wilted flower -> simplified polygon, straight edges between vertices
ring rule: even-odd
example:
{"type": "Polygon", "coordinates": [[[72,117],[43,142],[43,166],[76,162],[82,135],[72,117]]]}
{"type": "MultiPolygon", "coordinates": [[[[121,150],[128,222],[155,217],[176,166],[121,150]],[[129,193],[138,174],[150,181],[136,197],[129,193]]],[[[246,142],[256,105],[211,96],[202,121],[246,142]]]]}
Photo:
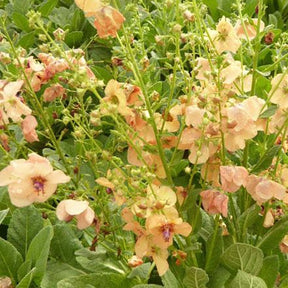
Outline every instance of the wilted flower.
{"type": "Polygon", "coordinates": [[[139,266],[143,264],[143,260],[137,256],[135,255],[134,255],[129,259],[128,260],[128,266],[133,268],[139,266]]]}
{"type": "Polygon", "coordinates": [[[21,126],[23,135],[27,142],[31,143],[39,140],[35,129],[38,125],[37,121],[35,117],[31,115],[29,115],[25,117],[26,118],[22,121],[21,126]]]}
{"type": "Polygon", "coordinates": [[[66,176],[62,171],[58,170],[53,171],[53,168],[50,163],[46,158],[40,156],[35,153],[30,153],[28,160],[20,159],[11,161],[9,166],[0,171],[0,186],[4,186],[8,185],[8,190],[11,201],[13,205],[20,207],[28,206],[34,202],[45,202],[56,190],[57,184],[69,182],[71,177],[66,176]]]}
{"type": "Polygon", "coordinates": [[[85,229],[90,226],[93,222],[95,218],[95,214],[93,210],[89,207],[89,202],[87,201],[81,201],[69,199],[68,200],[64,200],[59,203],[56,209],[56,214],[58,219],[62,221],[67,221],[65,222],[71,221],[74,216],[77,220],[77,225],[78,229],[85,229]]]}
{"type": "Polygon", "coordinates": [[[50,102],[57,98],[57,97],[61,97],[65,94],[66,90],[63,86],[57,83],[45,89],[45,90],[43,94],[43,100],[46,102],[50,102]]]}

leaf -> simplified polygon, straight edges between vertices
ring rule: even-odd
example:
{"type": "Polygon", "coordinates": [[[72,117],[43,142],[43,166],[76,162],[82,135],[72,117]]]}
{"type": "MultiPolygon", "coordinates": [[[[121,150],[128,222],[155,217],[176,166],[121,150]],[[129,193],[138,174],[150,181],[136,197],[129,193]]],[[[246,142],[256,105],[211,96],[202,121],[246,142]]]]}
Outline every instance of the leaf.
{"type": "Polygon", "coordinates": [[[51,242],[50,249],[50,255],[54,258],[59,260],[60,262],[67,263],[75,267],[80,267],[77,261],[76,262],[75,252],[83,247],[81,243],[69,225],[65,224],[58,224],[54,226],[54,236],[51,242]]]}
{"type": "Polygon", "coordinates": [[[186,288],[206,288],[206,284],[208,283],[209,279],[207,273],[203,270],[199,268],[195,267],[191,267],[187,269],[186,268],[186,273],[184,279],[183,278],[183,283],[186,288]]]}
{"type": "Polygon", "coordinates": [[[164,286],[153,284],[138,284],[138,285],[131,287],[134,288],[157,288],[162,287],[164,286]]]}
{"type": "Polygon", "coordinates": [[[274,115],[278,109],[278,106],[276,105],[272,105],[268,108],[262,113],[261,114],[259,117],[259,118],[266,119],[274,115]]]}
{"type": "Polygon", "coordinates": [[[81,266],[89,271],[93,272],[97,271],[106,272],[113,272],[122,273],[124,274],[123,268],[119,262],[119,260],[108,254],[104,248],[100,246],[98,246],[96,252],[90,251],[87,249],[83,249],[76,251],[76,259],[77,261],[81,266]]]}
{"type": "Polygon", "coordinates": [[[29,23],[27,19],[23,14],[18,12],[14,12],[12,15],[13,22],[17,27],[26,32],[30,32],[31,30],[29,23]]]}
{"type": "Polygon", "coordinates": [[[7,215],[9,211],[9,208],[1,211],[0,212],[0,226],[1,224],[7,215]]]}
{"type": "Polygon", "coordinates": [[[53,261],[48,261],[47,266],[45,274],[41,283],[41,288],[57,288],[57,283],[62,280],[65,279],[77,276],[85,275],[86,274],[83,270],[77,269],[70,265],[65,263],[53,261]]]}
{"type": "Polygon", "coordinates": [[[12,0],[13,6],[13,10],[20,13],[24,15],[27,13],[31,6],[31,5],[33,2],[29,0],[12,0]]]}
{"type": "Polygon", "coordinates": [[[208,287],[211,288],[224,288],[225,286],[226,281],[230,278],[230,272],[223,267],[219,267],[211,276],[209,280],[208,287]]]}
{"type": "Polygon", "coordinates": [[[86,287],[93,288],[91,287],[100,288],[98,287],[105,288],[123,288],[122,283],[125,279],[125,275],[122,275],[114,273],[92,273],[92,274],[81,276],[73,277],[59,281],[57,285],[57,288],[65,288],[86,287]]]}
{"type": "Polygon", "coordinates": [[[267,287],[264,281],[260,278],[250,274],[244,271],[239,270],[235,278],[226,286],[224,287],[231,288],[267,288],[267,287]]]}
{"type": "Polygon", "coordinates": [[[131,273],[127,276],[128,279],[136,277],[138,277],[142,279],[146,279],[149,278],[149,272],[151,267],[151,263],[149,262],[141,265],[132,269],[131,273]]]}
{"type": "Polygon", "coordinates": [[[205,270],[208,274],[209,273],[215,270],[217,267],[220,261],[220,257],[223,251],[223,246],[222,229],[218,229],[218,231],[212,233],[209,237],[206,243],[206,257],[205,270]]]}
{"type": "Polygon", "coordinates": [[[7,241],[1,238],[0,239],[0,277],[2,276],[6,276],[10,278],[14,284],[16,283],[17,273],[18,268],[19,268],[23,261],[22,257],[21,255],[13,245],[7,241]]]}
{"type": "Polygon", "coordinates": [[[280,150],[282,146],[280,145],[276,145],[272,147],[266,152],[264,154],[253,168],[251,172],[252,173],[259,172],[266,169],[270,167],[274,157],[277,155],[280,150]]]}
{"type": "Polygon", "coordinates": [[[105,68],[97,66],[94,66],[90,68],[92,69],[92,70],[95,75],[98,79],[101,79],[106,83],[113,78],[113,75],[105,68]]]}
{"type": "Polygon", "coordinates": [[[32,47],[35,41],[35,33],[33,30],[32,32],[25,34],[20,39],[17,44],[18,45],[24,48],[24,49],[28,49],[32,47]]]}
{"type": "Polygon", "coordinates": [[[278,275],[279,267],[279,257],[276,255],[270,255],[272,256],[268,256],[265,258],[264,259],[262,268],[258,276],[264,280],[267,286],[267,288],[272,288],[276,287],[274,286],[278,275]]]}
{"type": "Polygon", "coordinates": [[[43,220],[39,211],[32,205],[27,207],[15,210],[12,216],[8,230],[7,238],[9,242],[13,244],[22,255],[25,258],[29,246],[31,242],[38,232],[42,229],[43,225],[43,220]]]}
{"type": "Polygon", "coordinates": [[[264,259],[263,253],[260,249],[248,244],[241,243],[233,244],[226,249],[222,255],[222,261],[226,268],[231,271],[237,271],[238,269],[254,275],[257,275],[261,268],[263,264],[263,257],[264,259]]]}
{"type": "Polygon", "coordinates": [[[57,5],[58,4],[58,0],[48,0],[41,4],[41,5],[38,9],[38,11],[43,15],[41,16],[48,17],[49,15],[52,11],[57,5]]]}
{"type": "Polygon", "coordinates": [[[25,276],[16,287],[17,288],[29,288],[33,278],[36,268],[34,267],[29,273],[25,275],[25,276]]]}
{"type": "Polygon", "coordinates": [[[257,245],[258,248],[262,249],[264,253],[267,253],[278,246],[281,241],[287,233],[288,231],[288,216],[286,215],[271,228],[268,231],[263,237],[257,245]]]}
{"type": "Polygon", "coordinates": [[[74,31],[69,33],[68,33],[65,38],[65,43],[70,47],[78,47],[82,44],[83,32],[81,31],[74,31]]]}
{"type": "Polygon", "coordinates": [[[29,247],[26,258],[26,261],[31,261],[32,263],[32,267],[36,267],[36,269],[34,277],[34,282],[39,285],[40,285],[42,279],[44,275],[46,268],[49,251],[50,245],[51,240],[53,236],[53,230],[52,226],[46,226],[37,234],[31,242],[30,246],[29,247]]]}
{"type": "Polygon", "coordinates": [[[161,278],[165,288],[176,288],[180,287],[180,285],[178,281],[174,275],[169,269],[161,278]]]}
{"type": "Polygon", "coordinates": [[[217,1],[213,0],[203,0],[203,3],[208,6],[210,13],[212,16],[214,21],[217,21],[219,17],[219,13],[218,8],[217,10],[218,5],[217,1]]]}

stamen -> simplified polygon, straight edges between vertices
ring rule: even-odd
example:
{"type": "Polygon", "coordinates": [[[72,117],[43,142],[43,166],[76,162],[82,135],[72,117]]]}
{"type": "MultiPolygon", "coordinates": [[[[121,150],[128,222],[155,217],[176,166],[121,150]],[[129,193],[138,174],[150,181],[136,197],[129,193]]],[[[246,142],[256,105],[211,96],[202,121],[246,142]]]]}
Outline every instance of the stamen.
{"type": "Polygon", "coordinates": [[[37,176],[32,178],[33,186],[35,190],[35,192],[39,194],[40,193],[44,194],[44,184],[46,181],[47,180],[40,176],[37,176]]]}

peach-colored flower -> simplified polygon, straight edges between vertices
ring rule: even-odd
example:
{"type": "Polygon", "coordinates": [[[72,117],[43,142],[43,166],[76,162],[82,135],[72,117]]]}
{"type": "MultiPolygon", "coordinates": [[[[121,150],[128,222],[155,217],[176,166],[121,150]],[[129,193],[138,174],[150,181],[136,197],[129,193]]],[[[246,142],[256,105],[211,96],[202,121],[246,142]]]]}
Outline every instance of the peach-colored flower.
{"type": "Polygon", "coordinates": [[[62,221],[67,221],[65,222],[71,221],[74,216],[77,220],[77,225],[78,229],[85,229],[89,227],[93,222],[95,218],[95,214],[92,208],[89,207],[89,202],[87,201],[81,201],[69,199],[70,200],[64,200],[59,203],[56,209],[56,214],[58,219],[62,221]]]}
{"type": "Polygon", "coordinates": [[[104,5],[101,0],[75,0],[75,4],[81,9],[82,9],[85,14],[86,17],[89,17],[94,16],[95,12],[96,12],[101,8],[104,6],[104,5]]]}
{"type": "Polygon", "coordinates": [[[185,122],[187,126],[192,126],[195,128],[199,128],[199,127],[202,123],[205,112],[205,110],[204,109],[200,109],[198,106],[194,105],[189,105],[191,106],[187,106],[185,110],[185,122]]]}
{"type": "Polygon", "coordinates": [[[263,227],[268,228],[273,226],[274,224],[274,219],[273,210],[271,209],[269,209],[266,214],[265,217],[263,224],[263,227]]]}
{"type": "Polygon", "coordinates": [[[245,187],[249,173],[248,172],[244,167],[228,166],[220,166],[220,174],[221,178],[222,188],[225,192],[229,192],[233,193],[237,191],[241,186],[245,187]]]}
{"type": "Polygon", "coordinates": [[[50,102],[57,98],[57,97],[61,97],[65,94],[66,90],[63,86],[57,83],[45,89],[45,90],[43,94],[43,100],[46,102],[50,102]]]}
{"type": "Polygon", "coordinates": [[[249,177],[248,175],[246,187],[247,191],[257,203],[259,205],[263,204],[264,203],[273,198],[275,198],[279,200],[283,200],[286,195],[286,188],[280,184],[274,181],[266,179],[265,178],[254,175],[250,175],[249,177]]]}
{"type": "Polygon", "coordinates": [[[143,260],[137,256],[135,255],[134,255],[129,259],[128,260],[128,266],[134,268],[143,264],[143,260]]]}
{"type": "Polygon", "coordinates": [[[106,38],[110,36],[112,37],[116,37],[117,33],[117,31],[121,28],[122,24],[125,20],[124,16],[117,10],[110,6],[103,6],[105,7],[99,9],[92,14],[96,17],[95,18],[94,24],[97,30],[98,34],[100,38],[106,38]]]}
{"type": "Polygon", "coordinates": [[[270,99],[271,103],[277,104],[282,108],[280,109],[284,109],[288,108],[288,75],[278,74],[271,80],[272,87],[269,94],[273,96],[270,99]]]}
{"type": "Polygon", "coordinates": [[[39,140],[35,129],[38,125],[37,121],[35,117],[31,115],[27,115],[21,124],[22,132],[27,142],[31,143],[39,140]]]}
{"type": "Polygon", "coordinates": [[[216,190],[205,190],[200,193],[200,195],[202,199],[202,204],[205,211],[212,215],[219,213],[220,213],[225,217],[227,217],[228,213],[228,197],[224,194],[223,194],[216,190]]]}
{"type": "Polygon", "coordinates": [[[186,189],[182,186],[178,186],[174,187],[176,188],[176,194],[179,205],[181,206],[184,202],[188,195],[188,193],[186,189]]]}
{"type": "Polygon", "coordinates": [[[216,32],[215,30],[208,30],[208,31],[216,49],[219,54],[220,54],[225,51],[230,51],[234,53],[236,53],[239,48],[241,44],[241,42],[236,34],[234,29],[229,20],[230,19],[227,19],[223,16],[218,24],[216,28],[216,32]]]}
{"type": "MultiPolygon", "coordinates": [[[[257,34],[257,25],[258,19],[256,18],[257,19],[252,19],[252,23],[251,24],[247,22],[244,21],[243,26],[241,20],[239,20],[236,22],[235,29],[236,35],[241,39],[247,39],[251,40],[255,38],[257,34]],[[245,29],[244,27],[245,25],[245,29]],[[246,29],[246,33],[245,31],[246,29]]],[[[260,23],[260,27],[259,32],[261,32],[264,30],[265,24],[261,19],[260,23]]]]}
{"type": "Polygon", "coordinates": [[[11,201],[13,205],[20,207],[28,206],[34,202],[45,202],[56,190],[57,184],[69,182],[71,177],[66,176],[62,171],[58,170],[53,171],[53,168],[50,163],[46,158],[40,156],[35,153],[30,153],[28,160],[22,159],[11,161],[9,166],[0,171],[0,186],[4,186],[8,185],[8,190],[11,201]]]}
{"type": "Polygon", "coordinates": [[[128,224],[124,225],[123,230],[127,231],[131,231],[137,235],[139,237],[140,237],[146,233],[145,229],[140,225],[140,223],[135,220],[134,219],[134,215],[129,208],[125,207],[121,212],[122,219],[128,224]]]}
{"type": "Polygon", "coordinates": [[[2,122],[7,123],[8,123],[10,117],[10,119],[14,122],[19,122],[22,120],[21,116],[24,115],[28,115],[32,113],[31,109],[21,102],[21,100],[17,95],[23,85],[24,82],[21,80],[13,82],[8,82],[0,91],[0,98],[1,118],[2,122]]]}
{"type": "Polygon", "coordinates": [[[201,167],[201,178],[208,182],[211,182],[214,187],[220,187],[219,179],[220,169],[220,160],[216,158],[212,157],[201,167]]]}
{"type": "Polygon", "coordinates": [[[150,216],[146,219],[146,228],[149,233],[153,235],[153,239],[154,243],[161,247],[167,248],[172,245],[173,239],[174,234],[180,234],[186,237],[191,233],[192,229],[191,225],[183,221],[179,216],[177,210],[173,207],[163,209],[163,214],[154,214],[150,216]]]}
{"type": "Polygon", "coordinates": [[[279,246],[280,249],[282,253],[286,253],[284,254],[288,253],[288,235],[285,235],[285,236],[282,240],[279,246]]]}

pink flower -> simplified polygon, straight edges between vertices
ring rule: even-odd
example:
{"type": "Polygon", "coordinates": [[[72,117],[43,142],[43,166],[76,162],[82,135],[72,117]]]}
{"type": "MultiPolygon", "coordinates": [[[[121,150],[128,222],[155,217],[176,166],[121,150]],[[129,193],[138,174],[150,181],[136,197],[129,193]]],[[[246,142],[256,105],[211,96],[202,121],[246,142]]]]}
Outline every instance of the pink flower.
{"type": "Polygon", "coordinates": [[[57,98],[57,97],[61,97],[65,94],[66,90],[63,86],[59,84],[55,84],[45,89],[43,96],[43,100],[46,102],[50,102],[57,98]]]}
{"type": "Polygon", "coordinates": [[[200,193],[200,195],[202,199],[202,204],[206,212],[212,215],[220,213],[225,217],[227,217],[228,213],[228,197],[224,194],[220,193],[219,191],[213,190],[205,190],[200,193]]]}
{"type": "Polygon", "coordinates": [[[30,115],[29,115],[25,117],[26,118],[22,121],[21,126],[23,135],[27,142],[31,143],[37,141],[39,141],[35,128],[36,128],[38,124],[36,119],[34,116],[30,115]]]}
{"type": "Polygon", "coordinates": [[[241,185],[245,186],[249,173],[248,172],[244,167],[224,166],[220,166],[220,174],[221,178],[222,188],[225,192],[229,192],[233,193],[237,191],[241,186],[241,185]]]}
{"type": "Polygon", "coordinates": [[[53,168],[50,163],[46,158],[40,156],[35,153],[30,153],[28,160],[20,159],[11,161],[9,166],[0,171],[0,186],[4,186],[8,185],[8,191],[12,204],[18,207],[28,206],[34,202],[44,202],[57,190],[57,184],[69,182],[71,177],[66,176],[62,171],[58,170],[53,171],[53,168]]]}
{"type": "Polygon", "coordinates": [[[93,210],[89,207],[89,202],[87,201],[79,201],[70,199],[68,200],[64,200],[59,203],[56,210],[56,214],[58,219],[62,221],[67,221],[65,222],[71,221],[74,216],[77,220],[77,225],[78,229],[85,229],[90,226],[93,222],[95,218],[95,214],[93,210]]]}
{"type": "Polygon", "coordinates": [[[95,19],[95,20],[94,24],[97,30],[98,34],[100,38],[106,38],[110,36],[112,37],[116,37],[117,31],[121,28],[122,24],[125,20],[124,16],[117,10],[110,6],[103,6],[105,7],[99,9],[94,13],[95,19]]]}
{"type": "MultiPolygon", "coordinates": [[[[256,18],[257,19],[252,19],[252,24],[245,22],[243,23],[244,25],[242,25],[242,24],[241,20],[238,20],[235,26],[235,31],[237,35],[240,39],[247,39],[247,37],[251,40],[255,38],[257,34],[257,25],[258,19],[256,18]],[[246,29],[246,33],[245,31],[246,29]],[[244,27],[245,26],[245,29],[244,27]]],[[[259,32],[263,31],[265,26],[265,25],[263,21],[260,21],[260,28],[259,32]]]]}

